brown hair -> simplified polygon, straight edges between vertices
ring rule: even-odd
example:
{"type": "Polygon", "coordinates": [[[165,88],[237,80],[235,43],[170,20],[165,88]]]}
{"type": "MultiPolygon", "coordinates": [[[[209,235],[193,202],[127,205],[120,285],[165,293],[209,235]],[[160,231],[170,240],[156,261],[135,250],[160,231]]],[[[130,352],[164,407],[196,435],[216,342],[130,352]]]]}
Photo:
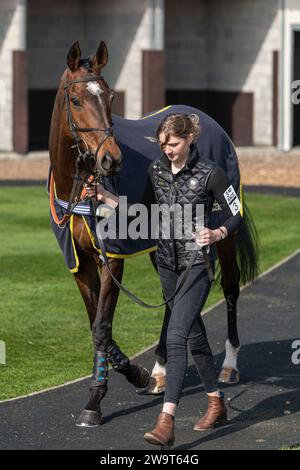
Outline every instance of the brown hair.
{"type": "Polygon", "coordinates": [[[156,131],[155,138],[156,141],[159,141],[159,134],[164,133],[166,137],[166,143],[170,140],[171,135],[185,139],[191,134],[193,135],[193,142],[196,140],[201,130],[199,122],[199,116],[195,114],[172,113],[165,116],[165,117],[158,127],[156,131]]]}

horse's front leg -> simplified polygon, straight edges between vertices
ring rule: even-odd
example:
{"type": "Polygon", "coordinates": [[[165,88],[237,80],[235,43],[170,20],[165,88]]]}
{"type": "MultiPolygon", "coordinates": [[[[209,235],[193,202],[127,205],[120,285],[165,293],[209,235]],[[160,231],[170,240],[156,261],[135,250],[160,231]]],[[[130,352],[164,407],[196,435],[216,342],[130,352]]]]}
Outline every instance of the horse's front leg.
{"type": "MultiPolygon", "coordinates": [[[[92,327],[93,339],[95,349],[93,373],[92,381],[90,386],[91,394],[90,400],[78,419],[77,424],[81,426],[98,426],[101,422],[102,415],[101,410],[101,402],[107,393],[108,385],[108,364],[110,363],[116,371],[125,375],[127,379],[137,387],[144,387],[148,384],[149,378],[149,373],[143,368],[131,364],[128,358],[113,340],[112,335],[112,324],[119,293],[119,289],[112,280],[107,268],[103,265],[101,279],[101,288],[96,318],[92,327]]],[[[120,283],[121,282],[123,273],[124,261],[119,259],[110,259],[109,264],[110,270],[120,283]]]]}
{"type": "MultiPolygon", "coordinates": [[[[93,334],[95,349],[96,351],[100,349],[105,351],[108,360],[113,369],[122,374],[126,377],[128,381],[138,388],[143,388],[147,386],[149,382],[149,372],[143,367],[131,363],[129,359],[121,350],[112,337],[112,321],[119,293],[119,289],[113,281],[105,265],[102,271],[101,283],[103,286],[100,293],[100,316],[96,320],[93,326],[93,334]]],[[[124,260],[110,259],[110,269],[119,282],[121,282],[123,273],[124,260]]]]}
{"type": "Polygon", "coordinates": [[[218,380],[223,383],[232,384],[238,383],[240,380],[240,374],[237,366],[238,354],[240,350],[240,345],[237,328],[237,301],[239,297],[240,290],[239,286],[240,276],[240,271],[237,263],[237,259],[235,237],[231,236],[220,242],[218,242],[216,246],[221,268],[222,278],[221,282],[227,307],[228,335],[225,345],[226,354],[218,380]]]}
{"type": "MultiPolygon", "coordinates": [[[[102,417],[101,406],[101,402],[107,393],[108,385],[108,360],[106,350],[108,346],[112,343],[112,324],[114,312],[118,299],[119,289],[113,282],[106,267],[102,265],[101,276],[100,290],[97,302],[96,313],[92,325],[92,333],[95,350],[94,358],[93,375],[90,387],[91,395],[89,401],[80,415],[76,423],[79,426],[94,427],[100,425],[102,417]]],[[[123,260],[114,260],[110,259],[109,262],[111,271],[120,283],[121,282],[123,273],[124,264],[123,260]]],[[[99,266],[101,266],[100,259],[99,266]]]]}

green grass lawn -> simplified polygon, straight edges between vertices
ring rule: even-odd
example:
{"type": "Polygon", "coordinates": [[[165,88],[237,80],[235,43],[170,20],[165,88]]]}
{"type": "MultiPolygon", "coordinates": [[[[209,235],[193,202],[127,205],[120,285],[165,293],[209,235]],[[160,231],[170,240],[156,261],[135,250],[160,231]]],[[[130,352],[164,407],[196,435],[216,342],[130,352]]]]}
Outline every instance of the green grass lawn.
{"type": "Polygon", "coordinates": [[[298,451],[300,450],[300,446],[296,445],[292,447],[284,447],[279,450],[289,451],[291,450],[294,451],[298,451]]]}
{"type": "MultiPolygon", "coordinates": [[[[0,365],[0,399],[10,398],[62,383],[91,373],[93,353],[90,330],[83,302],[72,276],[67,269],[50,227],[48,202],[44,189],[39,187],[21,188],[2,188],[0,190],[1,221],[0,226],[1,241],[0,246],[1,277],[0,286],[1,303],[0,318],[0,339],[6,343],[7,355],[6,365],[0,365]]],[[[300,208],[299,199],[251,194],[247,199],[258,228],[261,240],[261,269],[265,270],[300,247],[299,230],[300,208]]],[[[164,309],[151,311],[143,310],[121,294],[115,316],[113,335],[126,354],[130,356],[158,339],[164,309]]],[[[125,268],[124,285],[148,302],[157,303],[161,301],[161,291],[158,277],[152,268],[148,256],[141,256],[128,261],[125,268]]],[[[212,304],[222,297],[221,289],[213,288],[207,306],[212,304]]]]}

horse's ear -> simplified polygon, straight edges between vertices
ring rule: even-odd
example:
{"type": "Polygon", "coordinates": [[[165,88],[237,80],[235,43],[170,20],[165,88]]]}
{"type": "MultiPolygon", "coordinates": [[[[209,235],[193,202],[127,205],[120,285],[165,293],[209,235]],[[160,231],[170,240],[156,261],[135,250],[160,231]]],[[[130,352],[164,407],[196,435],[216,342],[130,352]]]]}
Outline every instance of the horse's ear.
{"type": "Polygon", "coordinates": [[[104,41],[101,41],[96,53],[92,60],[94,67],[100,69],[106,66],[106,65],[108,61],[108,52],[106,44],[105,45],[104,41]]]}
{"type": "Polygon", "coordinates": [[[79,63],[81,56],[81,50],[79,46],[79,42],[77,40],[71,47],[68,53],[67,59],[67,63],[69,68],[72,72],[76,71],[78,69],[79,63]]]}

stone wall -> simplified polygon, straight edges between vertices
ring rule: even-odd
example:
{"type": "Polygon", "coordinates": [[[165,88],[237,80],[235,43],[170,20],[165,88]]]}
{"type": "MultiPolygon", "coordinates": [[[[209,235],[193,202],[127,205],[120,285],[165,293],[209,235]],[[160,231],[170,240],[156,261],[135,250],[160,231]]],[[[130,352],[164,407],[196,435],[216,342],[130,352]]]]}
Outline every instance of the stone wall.
{"type": "Polygon", "coordinates": [[[25,2],[21,0],[1,0],[0,5],[0,94],[0,150],[4,150],[9,151],[13,150],[13,130],[12,126],[13,120],[13,50],[22,50],[26,47],[24,35],[24,12],[25,2]]]}
{"type": "Polygon", "coordinates": [[[257,145],[272,145],[272,66],[273,50],[280,50],[280,20],[277,0],[188,0],[174,8],[175,0],[166,0],[166,50],[168,67],[167,80],[167,88],[206,91],[253,93],[253,143],[257,145]]]}
{"type": "Polygon", "coordinates": [[[142,49],[148,49],[150,44],[150,23],[149,0],[112,0],[108,2],[103,0],[92,0],[84,2],[80,0],[46,0],[42,2],[38,0],[28,0],[28,46],[30,66],[30,74],[29,81],[31,89],[56,89],[60,77],[66,66],[66,56],[71,45],[78,39],[84,57],[95,52],[101,40],[105,40],[109,51],[109,62],[103,73],[110,86],[116,90],[125,92],[125,113],[128,118],[135,118],[141,116],[142,58],[142,49]]]}

